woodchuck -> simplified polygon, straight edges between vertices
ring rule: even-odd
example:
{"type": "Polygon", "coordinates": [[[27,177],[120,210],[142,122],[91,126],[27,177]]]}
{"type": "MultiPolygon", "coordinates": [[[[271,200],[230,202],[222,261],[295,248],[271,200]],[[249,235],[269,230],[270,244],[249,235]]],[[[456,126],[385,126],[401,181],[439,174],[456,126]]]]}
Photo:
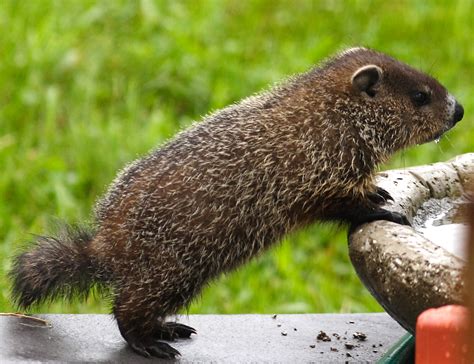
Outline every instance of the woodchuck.
{"type": "Polygon", "coordinates": [[[161,147],[129,165],[121,171],[95,209],[95,225],[89,228],[65,228],[55,237],[40,237],[32,247],[15,258],[10,275],[13,281],[12,296],[22,309],[59,297],[66,298],[87,294],[92,286],[106,287],[113,300],[113,312],[121,333],[132,349],[141,355],[172,358],[180,353],[164,341],[191,336],[196,331],[189,326],[164,320],[187,306],[212,279],[239,266],[280,240],[288,232],[317,221],[337,221],[354,226],[380,218],[407,225],[407,218],[379,207],[391,196],[374,184],[374,168],[396,151],[406,147],[435,140],[463,118],[463,108],[436,80],[384,54],[365,48],[352,48],[341,53],[303,74],[293,77],[268,91],[252,96],[208,116],[161,147]]]}

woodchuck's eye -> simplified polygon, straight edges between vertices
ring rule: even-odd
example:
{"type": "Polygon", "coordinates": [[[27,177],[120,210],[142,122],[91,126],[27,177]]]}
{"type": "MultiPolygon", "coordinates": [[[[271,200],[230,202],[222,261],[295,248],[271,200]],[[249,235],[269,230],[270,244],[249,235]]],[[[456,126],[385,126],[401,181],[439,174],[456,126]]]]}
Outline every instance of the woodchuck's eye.
{"type": "Polygon", "coordinates": [[[416,107],[420,107],[429,104],[431,100],[430,95],[429,93],[422,91],[415,91],[411,96],[411,98],[416,107]]]}

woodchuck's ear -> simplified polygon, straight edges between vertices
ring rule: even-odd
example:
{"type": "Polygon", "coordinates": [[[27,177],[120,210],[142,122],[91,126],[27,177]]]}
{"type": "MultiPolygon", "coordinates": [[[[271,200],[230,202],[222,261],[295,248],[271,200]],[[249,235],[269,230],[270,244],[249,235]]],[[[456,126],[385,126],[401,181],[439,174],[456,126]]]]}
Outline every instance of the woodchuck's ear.
{"type": "Polygon", "coordinates": [[[381,80],[383,72],[381,68],[375,65],[365,65],[354,72],[351,78],[351,82],[354,88],[360,92],[364,92],[371,97],[375,96],[375,92],[373,88],[377,83],[381,80]]]}

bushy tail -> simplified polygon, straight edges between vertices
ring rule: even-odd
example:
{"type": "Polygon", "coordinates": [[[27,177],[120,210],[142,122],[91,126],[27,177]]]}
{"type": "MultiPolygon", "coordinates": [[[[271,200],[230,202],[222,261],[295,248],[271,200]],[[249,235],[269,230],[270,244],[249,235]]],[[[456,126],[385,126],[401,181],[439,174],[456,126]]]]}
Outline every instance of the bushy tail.
{"type": "Polygon", "coordinates": [[[70,299],[76,296],[86,298],[91,288],[99,279],[99,270],[94,258],[90,254],[89,244],[94,237],[92,233],[82,228],[74,227],[63,227],[56,238],[50,237],[38,237],[33,247],[14,258],[13,266],[10,275],[12,282],[12,294],[13,298],[20,308],[26,309],[33,305],[60,298],[70,299]]]}

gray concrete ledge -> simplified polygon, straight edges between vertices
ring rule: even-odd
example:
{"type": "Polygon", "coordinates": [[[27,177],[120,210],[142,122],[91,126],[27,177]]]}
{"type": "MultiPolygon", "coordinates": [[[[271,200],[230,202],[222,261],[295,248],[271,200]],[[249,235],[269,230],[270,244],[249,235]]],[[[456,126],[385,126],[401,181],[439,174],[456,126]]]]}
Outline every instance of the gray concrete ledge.
{"type": "MultiPolygon", "coordinates": [[[[241,363],[245,362],[338,363],[375,362],[407,332],[385,313],[375,314],[319,314],[279,315],[275,318],[271,315],[194,315],[178,317],[178,321],[193,326],[199,332],[190,339],[177,341],[171,344],[183,354],[176,362],[183,363],[241,363]],[[327,342],[317,340],[319,331],[324,331],[332,340],[327,342]],[[357,332],[363,332],[367,338],[363,341],[357,340],[352,335],[357,332]],[[347,349],[346,344],[354,344],[353,348],[347,349]]],[[[49,327],[31,321],[14,317],[0,316],[0,363],[47,362],[141,363],[161,362],[140,357],[133,353],[122,339],[112,316],[106,315],[37,315],[48,321],[49,327]]]]}

